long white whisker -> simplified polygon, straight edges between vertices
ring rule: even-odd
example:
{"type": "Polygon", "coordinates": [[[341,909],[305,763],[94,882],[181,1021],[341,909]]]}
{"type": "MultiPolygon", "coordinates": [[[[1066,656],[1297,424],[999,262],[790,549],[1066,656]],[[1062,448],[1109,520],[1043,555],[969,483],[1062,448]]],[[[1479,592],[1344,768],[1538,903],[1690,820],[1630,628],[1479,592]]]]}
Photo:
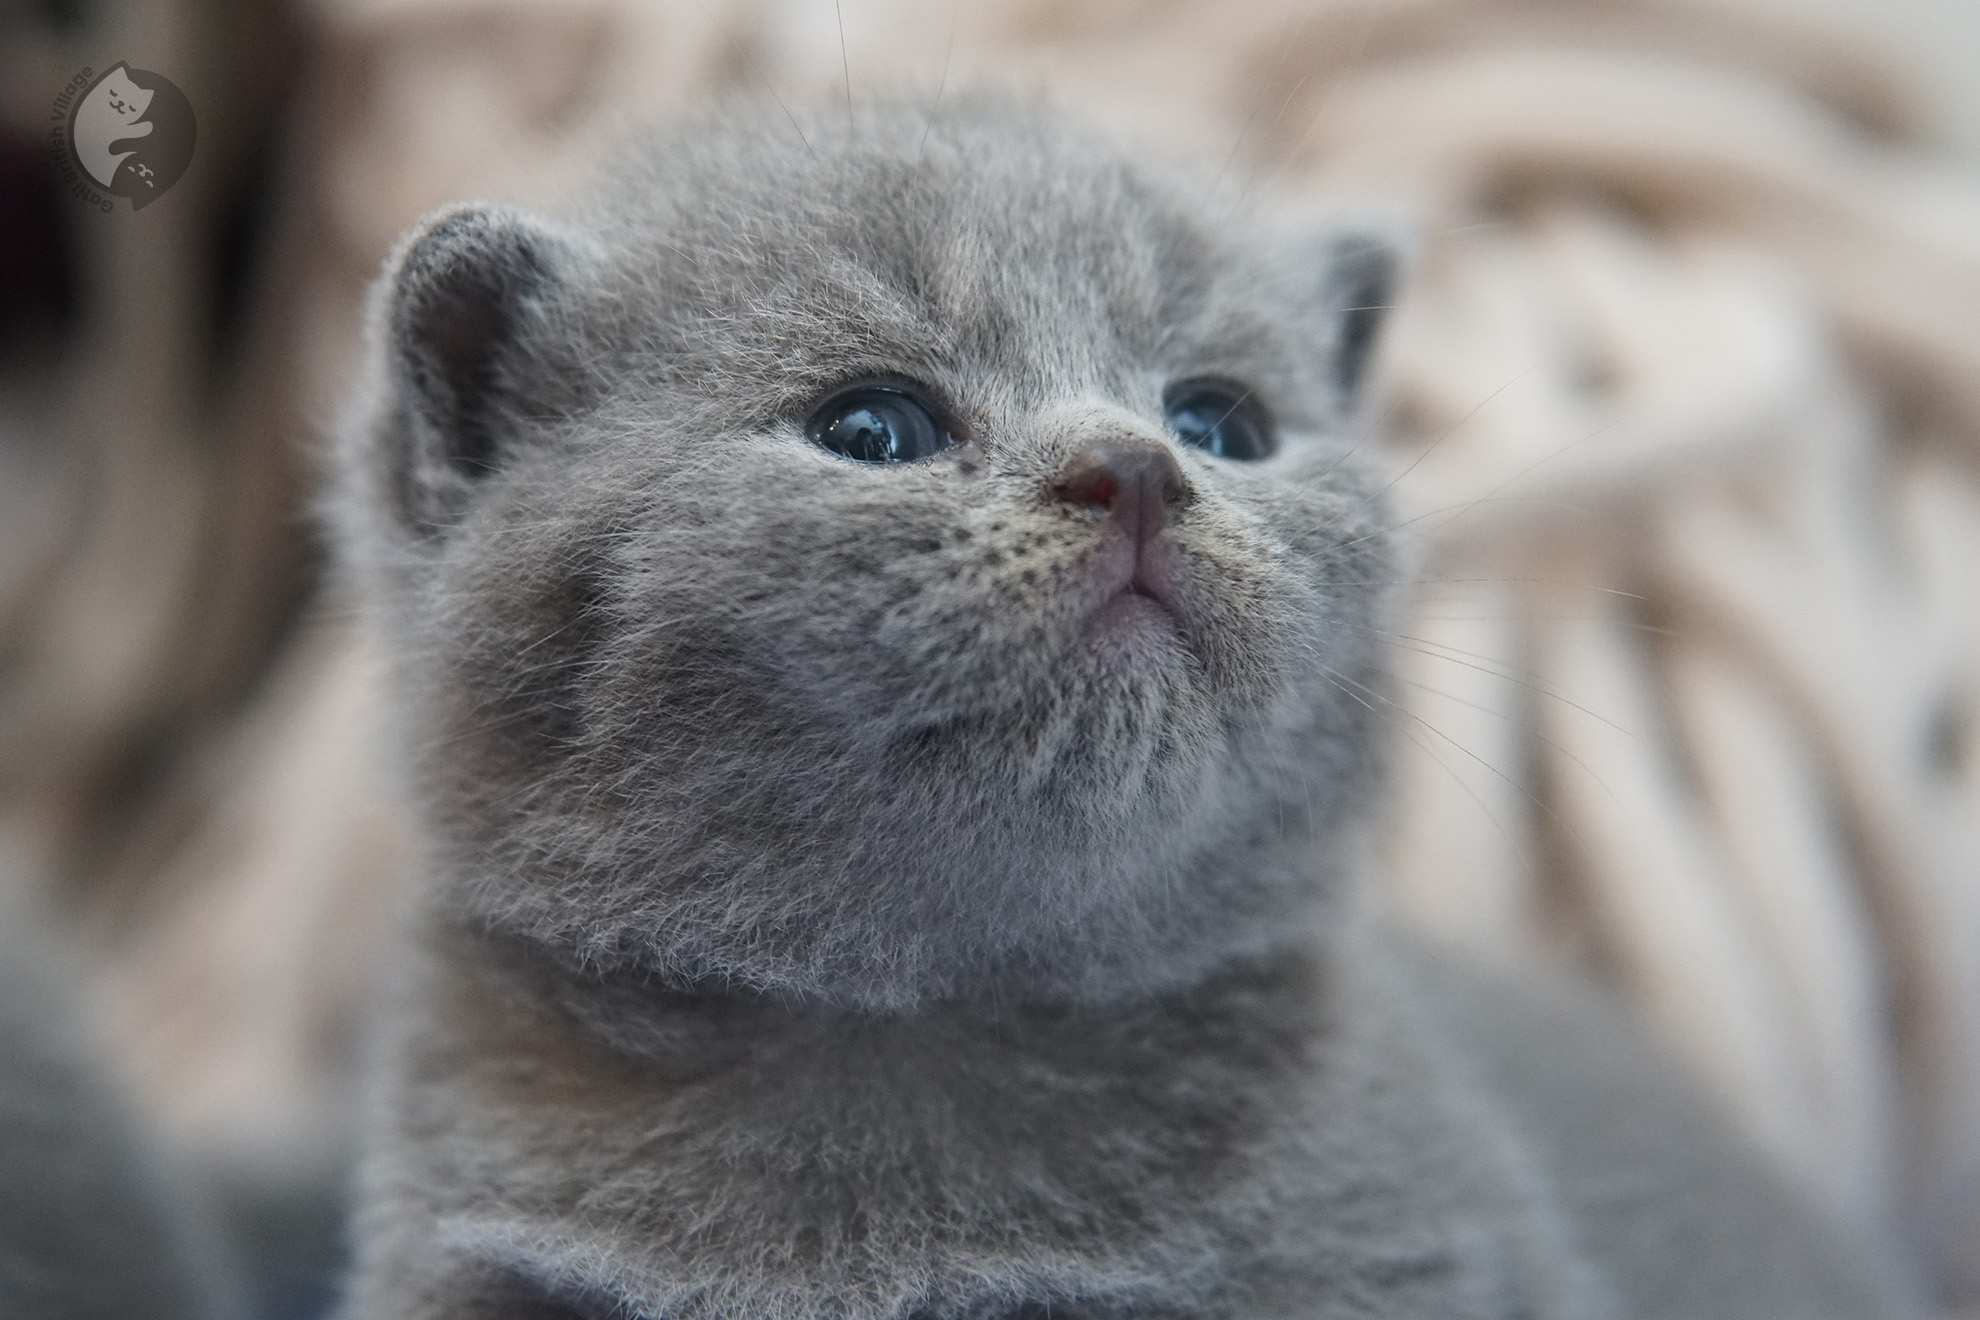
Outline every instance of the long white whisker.
{"type": "Polygon", "coordinates": [[[841,0],[834,0],[834,7],[841,49],[847,114],[849,131],[857,131],[854,119],[852,91],[850,82],[849,57],[844,28],[841,0]]]}

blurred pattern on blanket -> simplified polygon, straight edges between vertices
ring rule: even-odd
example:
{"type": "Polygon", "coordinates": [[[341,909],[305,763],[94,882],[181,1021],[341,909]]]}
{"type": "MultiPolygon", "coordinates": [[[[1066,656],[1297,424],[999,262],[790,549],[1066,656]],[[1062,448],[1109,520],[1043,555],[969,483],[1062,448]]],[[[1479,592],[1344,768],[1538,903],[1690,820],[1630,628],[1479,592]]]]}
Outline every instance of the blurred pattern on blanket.
{"type": "Polygon", "coordinates": [[[739,95],[821,104],[1016,83],[1199,169],[1236,206],[1384,208],[1421,234],[1414,277],[1384,355],[1377,430],[1423,548],[1413,620],[1395,636],[1400,787],[1383,885],[1407,919],[1490,960],[1563,965],[1629,1001],[1815,1198],[1911,1255],[1952,1310],[1980,1309],[1980,438],[1980,175],[1935,150],[1902,73],[1861,44],[1755,11],[1630,0],[741,0],[236,4],[110,0],[7,20],[0,129],[0,833],[68,922],[125,1077],[187,1153],[261,1226],[284,1298],[306,1298],[310,1258],[281,1262],[282,1239],[325,1241],[353,1118],[357,1042],[406,858],[391,775],[374,757],[374,662],[322,566],[307,508],[314,450],[352,363],[362,291],[395,235],[429,207],[467,196],[552,204],[610,160],[617,125],[739,95]],[[43,146],[48,103],[77,68],[122,56],[169,74],[201,117],[193,170],[144,214],[87,212],[60,193],[43,146]]]}

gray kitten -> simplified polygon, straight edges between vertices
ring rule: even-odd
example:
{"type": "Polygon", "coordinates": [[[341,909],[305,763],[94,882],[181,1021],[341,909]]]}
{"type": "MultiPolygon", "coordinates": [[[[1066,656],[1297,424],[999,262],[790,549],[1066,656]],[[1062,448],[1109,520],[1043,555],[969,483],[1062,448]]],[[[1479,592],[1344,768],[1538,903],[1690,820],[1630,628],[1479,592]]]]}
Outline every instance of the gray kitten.
{"type": "Polygon", "coordinates": [[[1292,238],[1250,231],[1199,194],[1044,116],[984,103],[809,122],[735,114],[651,146],[581,215],[555,223],[488,206],[443,212],[407,239],[377,293],[375,385],[341,455],[340,526],[390,644],[431,862],[364,1188],[350,1317],[645,1317],[649,1320],[1127,1320],[1301,1317],[1899,1316],[1871,1267],[1837,1245],[1604,1024],[1468,979],[1381,936],[1350,896],[1381,764],[1382,647],[1398,566],[1380,481],[1356,453],[1355,400],[1396,262],[1381,238],[1346,230],[1292,238]]]}

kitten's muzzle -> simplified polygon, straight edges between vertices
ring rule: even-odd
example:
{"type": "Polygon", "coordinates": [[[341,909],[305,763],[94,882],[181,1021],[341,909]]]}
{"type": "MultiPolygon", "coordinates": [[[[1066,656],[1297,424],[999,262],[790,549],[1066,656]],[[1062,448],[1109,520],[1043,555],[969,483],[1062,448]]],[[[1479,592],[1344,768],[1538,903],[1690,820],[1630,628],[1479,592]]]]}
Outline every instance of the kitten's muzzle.
{"type": "Polygon", "coordinates": [[[1172,552],[1157,540],[1196,496],[1170,449],[1157,441],[1119,440],[1093,445],[1080,452],[1064,469],[1054,491],[1066,505],[1106,509],[1113,532],[1092,563],[1107,595],[1131,594],[1149,597],[1166,607],[1172,607],[1174,594],[1172,552]]]}

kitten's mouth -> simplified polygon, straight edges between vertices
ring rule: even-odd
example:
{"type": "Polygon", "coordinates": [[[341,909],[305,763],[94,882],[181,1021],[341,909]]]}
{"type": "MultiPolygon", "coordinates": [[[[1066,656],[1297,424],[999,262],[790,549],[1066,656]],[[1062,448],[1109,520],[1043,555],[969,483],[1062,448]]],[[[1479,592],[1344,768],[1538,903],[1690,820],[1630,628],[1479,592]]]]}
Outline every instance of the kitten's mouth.
{"type": "Polygon", "coordinates": [[[1089,634],[1095,641],[1150,631],[1178,639],[1182,623],[1176,608],[1176,551],[1160,537],[1138,540],[1113,535],[1097,548],[1089,560],[1095,603],[1089,622],[1089,634]]]}

